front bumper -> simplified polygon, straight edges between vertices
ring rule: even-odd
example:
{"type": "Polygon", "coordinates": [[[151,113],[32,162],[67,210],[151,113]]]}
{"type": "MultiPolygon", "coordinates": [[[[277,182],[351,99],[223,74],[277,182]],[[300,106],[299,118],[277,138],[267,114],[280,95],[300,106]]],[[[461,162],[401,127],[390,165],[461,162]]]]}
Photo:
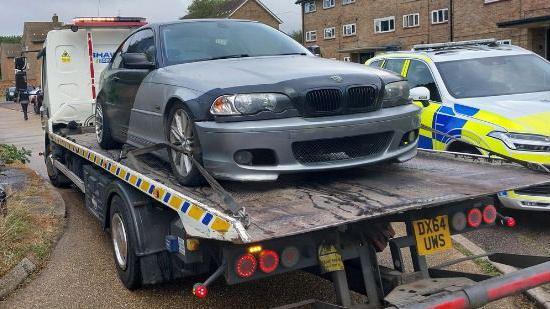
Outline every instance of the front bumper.
{"type": "Polygon", "coordinates": [[[522,210],[539,211],[550,211],[550,191],[547,196],[539,195],[532,195],[520,194],[515,191],[511,190],[498,193],[499,199],[502,205],[506,208],[522,210]]]}
{"type": "Polygon", "coordinates": [[[253,121],[220,123],[208,121],[195,123],[200,141],[203,155],[202,159],[205,166],[216,178],[243,181],[263,181],[276,180],[280,174],[287,173],[318,171],[347,168],[391,160],[402,162],[412,159],[416,154],[417,141],[407,145],[401,145],[402,138],[406,133],[419,128],[419,121],[420,109],[412,105],[383,109],[374,112],[359,114],[312,118],[293,118],[253,121]],[[366,136],[378,133],[388,133],[387,145],[378,153],[345,160],[337,160],[305,164],[297,159],[292,144],[309,141],[326,140],[338,141],[340,138],[366,136]],[[269,165],[247,165],[237,164],[234,159],[236,151],[258,149],[267,150],[274,154],[276,163],[269,165]]]}

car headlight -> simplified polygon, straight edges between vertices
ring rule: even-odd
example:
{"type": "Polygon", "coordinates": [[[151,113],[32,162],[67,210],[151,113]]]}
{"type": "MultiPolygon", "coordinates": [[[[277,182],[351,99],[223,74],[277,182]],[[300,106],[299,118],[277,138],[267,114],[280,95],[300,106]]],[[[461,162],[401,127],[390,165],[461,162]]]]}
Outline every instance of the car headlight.
{"type": "Polygon", "coordinates": [[[241,115],[252,115],[264,111],[281,112],[292,107],[290,98],[286,95],[275,93],[257,93],[253,94],[245,94],[225,95],[217,98],[212,105],[210,110],[211,114],[218,116],[241,115]]]}
{"type": "Polygon", "coordinates": [[[398,81],[400,82],[395,82],[387,84],[385,86],[383,102],[383,107],[392,107],[401,105],[405,105],[411,103],[409,98],[410,94],[410,89],[408,83],[405,81],[398,81]]]}
{"type": "Polygon", "coordinates": [[[507,147],[513,150],[523,151],[542,152],[550,152],[550,137],[541,135],[527,134],[511,133],[507,133],[498,131],[494,131],[490,133],[489,132],[488,136],[501,140],[507,147]]]}

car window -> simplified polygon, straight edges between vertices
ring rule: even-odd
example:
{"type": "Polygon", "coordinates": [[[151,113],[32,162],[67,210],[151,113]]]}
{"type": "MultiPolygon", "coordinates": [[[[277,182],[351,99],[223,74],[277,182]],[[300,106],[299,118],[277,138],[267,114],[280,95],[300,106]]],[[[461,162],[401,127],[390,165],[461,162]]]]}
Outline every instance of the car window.
{"type": "Polygon", "coordinates": [[[152,62],[156,62],[155,57],[156,53],[154,41],[154,35],[153,31],[149,29],[145,29],[136,33],[130,38],[130,42],[128,48],[126,52],[131,53],[142,53],[147,55],[148,60],[152,62]]]}
{"type": "Polygon", "coordinates": [[[120,49],[115,55],[113,58],[113,62],[111,68],[116,69],[121,68],[122,66],[122,59],[121,54],[127,52],[128,47],[132,37],[129,37],[124,43],[120,49]]]}
{"type": "Polygon", "coordinates": [[[307,49],[285,34],[269,26],[254,22],[239,22],[222,20],[216,21],[186,22],[166,25],[161,28],[161,38],[163,46],[163,55],[167,65],[210,60],[222,58],[245,57],[272,56],[294,54],[311,54],[307,49]]]}
{"type": "Polygon", "coordinates": [[[407,76],[408,82],[411,89],[417,87],[426,87],[430,92],[430,97],[432,101],[441,102],[441,97],[434,79],[429,67],[424,63],[420,61],[416,60],[411,60],[408,71],[407,76]]]}
{"type": "Polygon", "coordinates": [[[398,74],[401,74],[405,59],[387,59],[385,63],[385,69],[392,71],[398,74]]]}
{"type": "Polygon", "coordinates": [[[383,63],[384,60],[382,59],[378,60],[376,60],[370,63],[369,66],[374,67],[381,67],[383,63]]]}

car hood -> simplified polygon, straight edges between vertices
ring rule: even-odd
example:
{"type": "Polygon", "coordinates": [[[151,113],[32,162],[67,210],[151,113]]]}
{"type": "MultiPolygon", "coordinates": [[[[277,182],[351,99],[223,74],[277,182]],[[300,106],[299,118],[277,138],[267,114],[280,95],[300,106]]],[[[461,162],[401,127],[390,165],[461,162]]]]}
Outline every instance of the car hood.
{"type": "MultiPolygon", "coordinates": [[[[296,55],[298,56],[281,56],[259,57],[206,61],[169,66],[158,70],[155,79],[163,79],[165,83],[193,89],[202,92],[206,92],[214,88],[219,88],[223,89],[250,86],[265,85],[271,85],[296,80],[323,77],[327,87],[336,84],[380,83],[381,79],[387,82],[398,81],[399,77],[388,72],[369,68],[362,65],[324,59],[317,57],[296,55]],[[342,80],[330,78],[334,76],[342,77],[342,80]]],[[[325,86],[317,81],[317,87],[325,86]]]]}
{"type": "Polygon", "coordinates": [[[500,127],[504,130],[511,132],[539,134],[550,136],[550,92],[535,93],[468,99],[461,100],[455,104],[455,112],[473,115],[474,118],[491,123],[500,127]]]}

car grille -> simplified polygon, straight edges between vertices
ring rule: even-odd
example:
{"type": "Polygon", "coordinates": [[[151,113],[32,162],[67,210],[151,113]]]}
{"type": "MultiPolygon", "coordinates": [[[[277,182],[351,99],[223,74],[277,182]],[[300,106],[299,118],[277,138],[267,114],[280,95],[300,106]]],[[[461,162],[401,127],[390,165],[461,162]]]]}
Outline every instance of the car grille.
{"type": "Polygon", "coordinates": [[[307,93],[306,98],[309,110],[314,113],[321,113],[332,112],[336,111],[341,108],[342,100],[342,95],[340,90],[336,89],[323,89],[321,90],[317,90],[311,91],[307,93]]]}
{"type": "Polygon", "coordinates": [[[538,186],[517,190],[514,191],[518,194],[533,195],[537,195],[550,196],[550,184],[546,185],[538,186]]]}
{"type": "Polygon", "coordinates": [[[377,96],[378,92],[376,88],[371,86],[360,86],[349,88],[345,97],[339,89],[324,89],[314,90],[307,93],[304,111],[304,116],[317,116],[365,112],[376,110],[379,107],[377,103],[377,96]]]}
{"type": "Polygon", "coordinates": [[[377,93],[375,88],[370,86],[364,87],[353,87],[348,90],[348,108],[359,108],[363,109],[365,108],[371,110],[376,108],[376,99],[377,93]]]}
{"type": "Polygon", "coordinates": [[[388,147],[391,141],[393,132],[385,132],[379,133],[332,139],[323,139],[293,143],[292,147],[294,155],[297,161],[303,164],[312,164],[324,162],[339,161],[373,157],[377,156],[384,152],[388,147]]]}

